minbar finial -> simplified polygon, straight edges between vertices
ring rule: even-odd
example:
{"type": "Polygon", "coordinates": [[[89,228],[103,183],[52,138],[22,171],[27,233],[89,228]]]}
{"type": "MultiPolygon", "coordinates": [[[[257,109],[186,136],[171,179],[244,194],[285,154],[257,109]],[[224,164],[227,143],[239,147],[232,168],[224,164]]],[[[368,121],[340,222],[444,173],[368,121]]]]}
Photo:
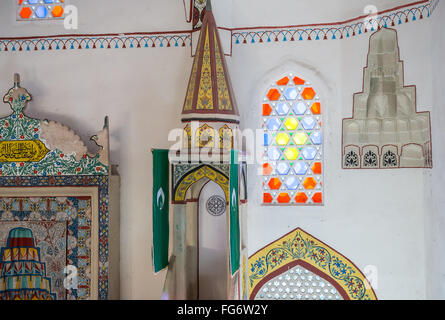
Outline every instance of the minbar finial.
{"type": "Polygon", "coordinates": [[[211,0],[207,0],[206,9],[206,11],[212,11],[212,9],[211,0]]]}
{"type": "Polygon", "coordinates": [[[20,75],[17,73],[15,73],[14,76],[14,87],[20,87],[20,75]]]}

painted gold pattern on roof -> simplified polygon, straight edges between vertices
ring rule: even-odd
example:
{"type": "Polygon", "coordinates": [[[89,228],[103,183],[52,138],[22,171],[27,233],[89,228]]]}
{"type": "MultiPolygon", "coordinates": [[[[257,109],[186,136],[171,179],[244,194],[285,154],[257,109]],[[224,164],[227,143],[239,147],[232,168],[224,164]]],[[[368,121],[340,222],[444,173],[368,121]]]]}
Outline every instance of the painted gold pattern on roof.
{"type": "Polygon", "coordinates": [[[214,32],[215,46],[215,55],[216,73],[217,81],[218,103],[218,110],[232,110],[232,106],[229,93],[228,88],[226,81],[224,69],[217,38],[216,31],[214,32]]]}
{"type": "Polygon", "coordinates": [[[201,73],[201,77],[199,87],[197,104],[196,109],[201,110],[209,110],[213,109],[213,91],[212,87],[211,64],[210,42],[209,39],[209,28],[207,27],[205,38],[205,42],[204,46],[202,62],[201,73]]]}
{"type": "MultiPolygon", "coordinates": [[[[194,94],[195,85],[199,60],[199,55],[198,52],[195,56],[190,79],[186,97],[186,99],[184,107],[184,111],[191,111],[192,109],[194,94]]],[[[201,44],[202,38],[200,35],[197,46],[198,51],[199,49],[201,44]]]]}

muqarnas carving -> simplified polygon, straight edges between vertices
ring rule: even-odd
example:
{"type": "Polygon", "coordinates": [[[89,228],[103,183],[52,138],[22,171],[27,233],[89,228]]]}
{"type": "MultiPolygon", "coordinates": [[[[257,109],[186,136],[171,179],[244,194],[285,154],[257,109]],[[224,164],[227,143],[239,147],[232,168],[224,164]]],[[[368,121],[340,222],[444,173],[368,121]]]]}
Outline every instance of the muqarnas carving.
{"type": "Polygon", "coordinates": [[[404,74],[403,63],[400,59],[396,30],[384,28],[371,35],[367,67],[364,68],[364,85],[363,92],[354,95],[353,104],[353,118],[343,119],[342,164],[344,169],[363,168],[402,168],[413,167],[432,168],[430,112],[416,112],[416,86],[404,86],[404,74]]]}

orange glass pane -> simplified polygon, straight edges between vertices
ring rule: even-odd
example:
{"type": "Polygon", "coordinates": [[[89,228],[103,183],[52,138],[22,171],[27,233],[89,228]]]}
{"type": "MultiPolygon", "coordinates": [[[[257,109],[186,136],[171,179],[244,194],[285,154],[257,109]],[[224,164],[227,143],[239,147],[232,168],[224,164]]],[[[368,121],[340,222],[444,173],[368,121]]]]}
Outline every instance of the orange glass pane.
{"type": "Polygon", "coordinates": [[[268,99],[272,101],[277,101],[280,97],[281,95],[277,89],[270,89],[267,95],[268,99]]]}
{"type": "Polygon", "coordinates": [[[271,106],[268,104],[263,104],[263,116],[269,116],[271,114],[272,110],[271,106]]]}
{"type": "Polygon", "coordinates": [[[322,172],[322,166],[320,162],[316,162],[312,167],[312,170],[314,174],[321,174],[322,172]]]}
{"type": "Polygon", "coordinates": [[[273,199],[272,195],[269,193],[264,193],[263,196],[263,202],[266,203],[272,203],[273,199]]]}
{"type": "Polygon", "coordinates": [[[313,177],[309,177],[308,179],[307,177],[303,183],[304,188],[310,190],[314,189],[317,183],[313,177]]]}
{"type": "Polygon", "coordinates": [[[294,77],[293,80],[293,81],[295,84],[296,85],[303,85],[305,82],[306,81],[298,77],[294,77]]]}
{"type": "Polygon", "coordinates": [[[314,203],[322,203],[322,193],[318,192],[320,193],[315,193],[312,198],[312,199],[314,203]]]}
{"type": "Polygon", "coordinates": [[[270,188],[270,189],[274,190],[278,190],[281,186],[282,184],[279,178],[274,178],[270,179],[270,180],[268,184],[270,188]]]}
{"type": "Polygon", "coordinates": [[[25,7],[23,8],[22,8],[19,14],[22,17],[20,18],[26,19],[30,18],[31,14],[32,16],[32,11],[29,7],[25,7]]]}
{"type": "Polygon", "coordinates": [[[264,163],[266,164],[263,164],[263,175],[269,175],[271,174],[273,170],[272,166],[268,163],[264,163]]]}
{"type": "Polygon", "coordinates": [[[287,85],[289,81],[289,78],[287,77],[285,77],[277,81],[277,85],[287,85]]]}
{"type": "Polygon", "coordinates": [[[52,11],[52,15],[55,17],[60,17],[62,16],[64,11],[62,6],[55,6],[52,11]]]}
{"type": "Polygon", "coordinates": [[[315,96],[315,92],[313,88],[309,87],[308,87],[304,89],[302,93],[302,97],[306,100],[312,100],[315,96]]]}
{"type": "Polygon", "coordinates": [[[288,193],[280,193],[278,197],[277,198],[278,203],[289,203],[290,201],[290,197],[288,193]]]}
{"type": "Polygon", "coordinates": [[[307,195],[305,193],[301,192],[299,192],[295,197],[296,204],[297,203],[306,203],[308,199],[307,195]]]}
{"type": "Polygon", "coordinates": [[[315,102],[311,107],[311,110],[313,114],[320,114],[321,112],[321,104],[319,102],[315,102]]]}

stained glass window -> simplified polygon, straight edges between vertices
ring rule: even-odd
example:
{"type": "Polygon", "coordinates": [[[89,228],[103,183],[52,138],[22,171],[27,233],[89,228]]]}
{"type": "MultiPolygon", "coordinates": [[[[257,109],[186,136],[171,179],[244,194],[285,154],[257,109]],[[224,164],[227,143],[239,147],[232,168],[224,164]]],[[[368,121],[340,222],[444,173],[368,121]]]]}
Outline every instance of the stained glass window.
{"type": "Polygon", "coordinates": [[[262,110],[264,137],[263,145],[264,149],[262,169],[263,181],[263,204],[323,205],[323,144],[322,121],[322,106],[316,88],[312,87],[311,83],[289,72],[270,86],[265,95],[262,110]]]}
{"type": "Polygon", "coordinates": [[[41,20],[58,19],[63,18],[65,5],[66,5],[65,0],[15,0],[17,5],[17,12],[16,16],[17,20],[23,21],[34,20],[41,20]]]}

